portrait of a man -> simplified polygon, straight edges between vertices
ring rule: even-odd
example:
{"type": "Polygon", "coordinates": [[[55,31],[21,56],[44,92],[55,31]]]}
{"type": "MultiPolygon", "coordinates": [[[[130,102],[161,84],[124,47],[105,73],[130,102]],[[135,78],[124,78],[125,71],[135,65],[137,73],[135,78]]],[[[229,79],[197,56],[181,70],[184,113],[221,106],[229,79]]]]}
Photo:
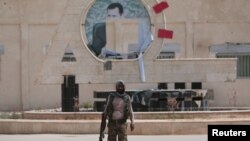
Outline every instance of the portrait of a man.
{"type": "Polygon", "coordinates": [[[121,0],[118,2],[113,2],[109,0],[104,2],[99,0],[97,0],[89,11],[85,24],[86,33],[88,41],[88,47],[91,52],[98,57],[103,58],[114,58],[125,59],[131,58],[127,56],[135,55],[132,58],[136,58],[136,54],[140,52],[144,52],[149,45],[152,40],[153,40],[152,35],[150,28],[149,16],[146,9],[144,8],[143,4],[138,1],[121,0]],[[113,28],[109,28],[111,24],[109,23],[114,23],[113,28]],[[132,26],[126,26],[133,24],[134,29],[131,29],[132,26]],[[116,49],[118,48],[128,48],[126,49],[116,49]],[[131,40],[136,39],[136,42],[131,40]],[[137,30],[139,32],[133,32],[137,30]],[[125,41],[128,44],[124,44],[125,41]],[[121,47],[125,45],[127,47],[121,47]],[[98,4],[101,3],[102,5],[98,4]]]}

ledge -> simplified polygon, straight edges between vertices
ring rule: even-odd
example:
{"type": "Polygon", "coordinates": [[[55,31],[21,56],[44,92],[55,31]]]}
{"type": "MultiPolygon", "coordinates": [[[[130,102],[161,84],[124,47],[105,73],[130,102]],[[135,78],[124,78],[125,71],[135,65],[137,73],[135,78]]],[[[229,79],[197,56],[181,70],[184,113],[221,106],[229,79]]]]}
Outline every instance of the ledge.
{"type": "MultiPolygon", "coordinates": [[[[4,120],[0,120],[0,134],[99,134],[100,120],[22,120],[16,120],[6,119],[4,120]]],[[[164,120],[135,120],[135,124],[136,128],[132,133],[128,129],[128,134],[139,135],[172,135],[195,134],[207,134],[207,125],[212,124],[245,124],[250,125],[250,119],[248,118],[234,119],[212,119],[208,120],[196,119],[189,119],[181,120],[183,119],[174,120],[176,119],[164,120]]]]}
{"type": "MultiPolygon", "coordinates": [[[[162,112],[135,112],[135,119],[141,120],[144,119],[199,119],[228,118],[250,118],[250,110],[225,110],[223,111],[182,111],[162,112]]],[[[32,112],[24,112],[23,115],[24,119],[46,119],[65,120],[83,119],[86,120],[100,120],[101,118],[101,112],[36,112],[30,111],[32,112]]]]}

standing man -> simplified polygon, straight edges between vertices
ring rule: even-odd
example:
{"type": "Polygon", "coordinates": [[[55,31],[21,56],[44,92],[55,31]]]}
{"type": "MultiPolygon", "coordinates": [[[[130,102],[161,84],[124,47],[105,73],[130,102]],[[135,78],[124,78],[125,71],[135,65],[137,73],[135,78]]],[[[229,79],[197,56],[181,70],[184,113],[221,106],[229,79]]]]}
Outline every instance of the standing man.
{"type": "Polygon", "coordinates": [[[116,84],[116,92],[109,95],[103,115],[108,118],[108,141],[117,141],[117,135],[118,137],[118,141],[127,141],[127,119],[130,118],[131,124],[130,122],[130,127],[131,131],[133,131],[135,127],[134,122],[134,117],[133,113],[131,100],[129,95],[125,93],[125,85],[123,81],[117,81],[116,84]]]}

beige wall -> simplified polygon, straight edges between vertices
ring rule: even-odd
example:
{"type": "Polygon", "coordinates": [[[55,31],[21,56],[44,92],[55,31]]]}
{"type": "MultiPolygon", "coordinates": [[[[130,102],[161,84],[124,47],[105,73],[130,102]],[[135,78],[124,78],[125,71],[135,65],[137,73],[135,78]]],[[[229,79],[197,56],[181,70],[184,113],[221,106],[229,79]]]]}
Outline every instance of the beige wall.
{"type": "Polygon", "coordinates": [[[168,0],[170,7],[160,14],[156,15],[151,8],[156,2],[153,0],[143,0],[147,7],[151,16],[151,20],[154,25],[153,31],[155,39],[150,48],[144,55],[144,59],[146,78],[146,82],[141,83],[139,70],[137,61],[113,61],[113,67],[111,71],[103,71],[103,61],[96,58],[92,55],[86,47],[85,35],[81,33],[81,24],[85,22],[83,16],[94,1],[92,0],[0,0],[0,44],[4,46],[5,51],[0,60],[0,110],[19,110],[26,109],[59,107],[61,103],[61,91],[62,75],[74,74],[79,84],[80,103],[91,101],[94,99],[92,94],[94,90],[100,90],[113,89],[113,83],[118,79],[124,79],[128,84],[127,89],[141,89],[156,88],[158,82],[168,82],[171,86],[176,82],[203,82],[204,88],[215,89],[215,95],[214,106],[250,106],[246,99],[250,97],[247,95],[249,79],[236,79],[236,60],[215,59],[209,58],[210,54],[208,48],[210,45],[228,42],[233,42],[250,43],[250,27],[250,4],[249,0],[168,0]],[[155,58],[164,43],[178,43],[182,46],[180,52],[176,60],[155,60],[155,58]],[[62,63],[61,61],[64,51],[69,43],[78,61],[74,63],[62,63]],[[166,28],[174,31],[174,38],[165,40],[156,38],[158,28],[166,28]],[[237,101],[231,99],[235,95],[237,95],[237,101]],[[233,90],[235,93],[231,94],[233,90]]]}
{"type": "Polygon", "coordinates": [[[0,56],[1,58],[1,63],[0,95],[0,104],[1,110],[20,110],[24,109],[53,107],[60,106],[61,102],[60,101],[61,96],[60,91],[60,85],[40,85],[39,83],[35,83],[35,78],[38,73],[46,54],[44,54],[44,46],[49,46],[51,39],[55,32],[55,27],[57,26],[63,12],[66,2],[62,0],[58,1],[54,0],[1,0],[0,3],[0,42],[4,47],[4,54],[0,56]]]}
{"type": "Polygon", "coordinates": [[[13,110],[18,110],[20,106],[20,101],[21,96],[20,95],[21,87],[20,83],[21,79],[21,67],[20,65],[21,61],[20,50],[20,26],[15,24],[11,25],[4,24],[6,25],[0,25],[0,39],[1,43],[4,47],[4,54],[0,55],[1,59],[0,66],[1,64],[1,69],[0,74],[1,72],[0,85],[0,105],[1,109],[6,110],[10,109],[13,110]]]}
{"type": "Polygon", "coordinates": [[[27,102],[31,105],[27,105],[25,101],[24,105],[27,107],[42,108],[42,107],[47,108],[57,106],[58,108],[61,104],[61,90],[60,85],[40,85],[36,80],[41,68],[44,59],[45,59],[48,48],[49,45],[51,41],[50,41],[55,31],[56,25],[42,25],[38,24],[40,25],[29,25],[29,40],[28,49],[29,47],[28,56],[29,78],[29,91],[26,96],[27,101],[32,101],[31,103],[27,102]],[[41,107],[40,105],[45,105],[41,107]]]}

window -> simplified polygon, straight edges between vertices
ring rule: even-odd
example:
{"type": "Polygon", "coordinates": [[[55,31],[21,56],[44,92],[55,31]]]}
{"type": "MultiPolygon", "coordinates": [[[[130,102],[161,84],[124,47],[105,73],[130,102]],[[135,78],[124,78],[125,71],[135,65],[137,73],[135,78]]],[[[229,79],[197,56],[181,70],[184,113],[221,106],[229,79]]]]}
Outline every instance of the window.
{"type": "Polygon", "coordinates": [[[65,53],[63,57],[62,62],[75,62],[76,60],[76,58],[75,58],[73,53],[65,53]]]}
{"type": "Polygon", "coordinates": [[[160,53],[157,57],[157,59],[172,59],[176,57],[175,54],[180,52],[181,46],[180,44],[176,43],[166,43],[166,45],[165,43],[161,49],[160,53]]]}
{"type": "Polygon", "coordinates": [[[157,59],[170,59],[175,58],[175,53],[173,52],[160,52],[159,56],[157,56],[157,59]]]}
{"type": "Polygon", "coordinates": [[[175,83],[175,89],[185,89],[185,83],[183,82],[177,82],[179,83],[175,83]]]}
{"type": "Polygon", "coordinates": [[[168,89],[167,83],[165,83],[161,82],[163,83],[158,83],[158,89],[168,89]]]}
{"type": "Polygon", "coordinates": [[[104,70],[112,70],[112,61],[106,61],[104,64],[104,70]]]}
{"type": "Polygon", "coordinates": [[[76,60],[76,59],[73,52],[72,51],[69,46],[70,45],[68,45],[65,50],[64,57],[63,55],[62,62],[75,62],[76,60]]]}
{"type": "Polygon", "coordinates": [[[193,89],[202,89],[202,83],[200,82],[192,82],[191,87],[193,89]]]}
{"type": "Polygon", "coordinates": [[[225,54],[220,53],[222,54],[217,54],[216,57],[219,58],[237,58],[237,77],[250,77],[250,54],[237,53],[233,54],[229,54],[223,53],[225,54]]]}
{"type": "Polygon", "coordinates": [[[237,58],[237,77],[240,78],[250,78],[250,43],[227,43],[223,44],[220,44],[211,46],[209,51],[215,53],[216,57],[219,58],[237,58]]]}

